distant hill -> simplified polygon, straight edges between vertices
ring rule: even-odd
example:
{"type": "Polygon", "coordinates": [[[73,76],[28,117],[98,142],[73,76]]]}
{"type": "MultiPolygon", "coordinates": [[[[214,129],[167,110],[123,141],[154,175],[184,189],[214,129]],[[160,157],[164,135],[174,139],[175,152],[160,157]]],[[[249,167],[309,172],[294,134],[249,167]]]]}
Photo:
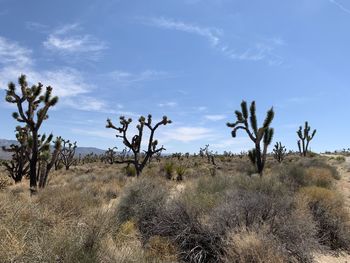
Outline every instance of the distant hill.
{"type": "MultiPolygon", "coordinates": [[[[104,153],[106,151],[101,149],[93,147],[77,147],[76,152],[76,156],[79,156],[79,153],[82,157],[88,154],[93,153],[99,155],[104,153]]],[[[11,153],[6,152],[2,150],[2,148],[3,146],[8,147],[12,144],[17,144],[17,141],[15,140],[0,139],[0,159],[7,160],[11,158],[11,153]]]]}

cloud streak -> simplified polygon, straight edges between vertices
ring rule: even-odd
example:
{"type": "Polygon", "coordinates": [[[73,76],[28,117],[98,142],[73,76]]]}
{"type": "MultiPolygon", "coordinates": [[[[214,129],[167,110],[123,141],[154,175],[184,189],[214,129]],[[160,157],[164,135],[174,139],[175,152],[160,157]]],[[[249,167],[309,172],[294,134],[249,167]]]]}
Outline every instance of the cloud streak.
{"type": "Polygon", "coordinates": [[[219,115],[205,115],[204,118],[211,121],[219,121],[225,119],[226,117],[225,115],[221,115],[217,114],[219,115]]]}
{"type": "Polygon", "coordinates": [[[0,87],[5,88],[9,81],[16,82],[20,74],[26,74],[30,85],[35,84],[39,81],[43,83],[46,86],[52,86],[54,89],[52,94],[59,96],[60,100],[60,105],[66,105],[76,109],[85,110],[88,108],[97,110],[102,108],[104,102],[100,101],[97,99],[93,99],[84,96],[95,90],[92,85],[85,82],[83,74],[79,71],[68,67],[64,67],[53,70],[38,70],[32,57],[32,50],[26,48],[15,42],[2,37],[0,37],[0,87]],[[75,98],[79,95],[81,102],[75,98]],[[73,101],[74,96],[74,103],[70,103],[73,101]]]}
{"type": "Polygon", "coordinates": [[[59,53],[61,55],[68,56],[79,54],[86,54],[89,58],[96,59],[98,58],[103,50],[107,49],[107,45],[103,42],[92,36],[88,34],[79,34],[80,28],[78,24],[69,24],[61,27],[55,30],[48,35],[47,39],[43,42],[43,46],[50,51],[59,53]]]}
{"type": "Polygon", "coordinates": [[[128,71],[115,70],[108,74],[113,80],[119,83],[125,84],[129,84],[146,81],[150,81],[162,79],[165,79],[173,77],[172,75],[166,72],[162,71],[150,70],[146,70],[138,73],[126,72],[128,71]]]}
{"type": "Polygon", "coordinates": [[[185,23],[181,21],[176,21],[171,19],[163,18],[165,17],[161,17],[159,18],[151,18],[147,23],[146,21],[147,24],[155,26],[166,29],[176,30],[193,34],[206,38],[211,44],[211,45],[216,46],[220,44],[220,40],[221,30],[220,30],[216,28],[211,28],[201,27],[193,24],[185,23]]]}
{"type": "Polygon", "coordinates": [[[329,2],[335,5],[343,11],[347,13],[348,14],[350,14],[350,9],[347,8],[340,3],[334,0],[329,0],[329,2]]]}
{"type": "Polygon", "coordinates": [[[279,65],[283,63],[283,58],[275,53],[276,48],[285,44],[285,42],[280,38],[265,39],[258,41],[250,47],[244,50],[239,50],[224,42],[224,31],[221,29],[213,27],[204,27],[193,24],[168,18],[160,17],[158,18],[154,18],[142,19],[143,24],[169,30],[175,30],[199,36],[207,40],[213,48],[220,52],[229,59],[243,61],[267,61],[269,65],[279,65]]]}

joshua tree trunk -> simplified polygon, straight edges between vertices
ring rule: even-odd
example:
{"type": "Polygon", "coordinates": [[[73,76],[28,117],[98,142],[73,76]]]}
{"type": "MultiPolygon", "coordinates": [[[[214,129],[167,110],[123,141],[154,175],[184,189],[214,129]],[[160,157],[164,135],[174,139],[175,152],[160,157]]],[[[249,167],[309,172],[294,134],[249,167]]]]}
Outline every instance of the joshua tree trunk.
{"type": "Polygon", "coordinates": [[[32,193],[36,191],[37,189],[37,172],[38,154],[38,135],[36,130],[34,130],[32,136],[33,143],[32,148],[32,155],[30,161],[30,169],[29,173],[30,179],[30,189],[32,193]]]}

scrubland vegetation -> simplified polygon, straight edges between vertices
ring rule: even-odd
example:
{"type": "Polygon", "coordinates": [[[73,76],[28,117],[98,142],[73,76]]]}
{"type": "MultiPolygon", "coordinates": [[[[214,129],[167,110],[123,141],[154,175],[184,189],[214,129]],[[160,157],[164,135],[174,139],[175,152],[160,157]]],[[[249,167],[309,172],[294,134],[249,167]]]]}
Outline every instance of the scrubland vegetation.
{"type": "Polygon", "coordinates": [[[227,124],[234,138],[239,130],[243,130],[251,140],[254,147],[249,153],[234,154],[229,152],[214,154],[207,145],[199,150],[199,154],[179,153],[164,155],[165,146],[159,147],[155,137],[157,128],[172,122],[166,117],[152,125],[152,116],[138,118],[137,135],[131,136],[128,129],[133,120],[120,117],[120,127],[115,126],[108,118],[106,127],[115,130],[125,146],[123,151],[113,148],[108,149],[104,155],[74,156],[77,143],[57,137],[54,146],[50,145],[54,135],[40,135],[40,126],[48,118],[47,111],[57,103],[57,97],[51,98],[51,87],[41,96],[41,84],[29,88],[23,76],[19,80],[21,95],[17,95],[14,84],[9,85],[6,100],[16,104],[19,111],[12,116],[23,125],[16,128],[18,143],[5,150],[12,152],[12,159],[4,162],[1,168],[0,195],[0,262],[189,262],[193,263],[270,262],[314,262],[318,254],[340,255],[350,253],[350,221],[347,197],[339,190],[340,168],[349,170],[344,155],[333,157],[323,156],[309,152],[309,144],[316,134],[307,123],[297,131],[299,153],[288,151],[279,141],[270,154],[268,149],[273,137],[272,122],[274,118],[273,107],[268,111],[262,126],[258,128],[255,102],[251,103],[249,110],[244,100],[241,105],[241,110],[236,112],[236,122],[227,124]],[[147,141],[146,149],[142,150],[142,137],[147,141]],[[144,135],[144,128],[149,130],[149,136],[144,135]],[[29,109],[22,109],[25,101],[29,109]]]}
{"type": "Polygon", "coordinates": [[[337,190],[336,185],[339,175],[334,167],[329,165],[326,158],[317,157],[306,159],[291,155],[281,164],[269,157],[269,165],[263,177],[251,175],[252,169],[248,157],[241,158],[237,156],[217,158],[217,174],[212,177],[207,160],[199,156],[180,159],[165,156],[160,162],[154,161],[145,170],[141,177],[128,177],[124,167],[118,164],[111,165],[100,162],[75,166],[68,170],[54,171],[47,187],[31,197],[26,182],[3,187],[0,200],[1,211],[0,256],[3,262],[312,262],[314,253],[335,253],[348,252],[350,248],[350,233],[349,214],[344,205],[343,197],[337,190]],[[177,180],[176,167],[187,167],[182,181],[177,180]],[[167,169],[173,170],[171,178],[167,169]]]}

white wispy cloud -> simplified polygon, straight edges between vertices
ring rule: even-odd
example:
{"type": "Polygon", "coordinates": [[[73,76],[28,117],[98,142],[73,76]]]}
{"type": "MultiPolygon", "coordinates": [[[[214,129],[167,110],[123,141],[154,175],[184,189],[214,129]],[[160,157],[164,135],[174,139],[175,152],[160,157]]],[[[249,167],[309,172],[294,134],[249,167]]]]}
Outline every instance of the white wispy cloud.
{"type": "Polygon", "coordinates": [[[219,114],[215,115],[205,115],[204,118],[211,121],[219,121],[224,119],[227,117],[224,115],[219,114]]]}
{"type": "Polygon", "coordinates": [[[335,5],[343,11],[349,14],[350,14],[350,9],[346,8],[345,6],[338,2],[334,0],[329,0],[329,2],[335,5]]]}
{"type": "Polygon", "coordinates": [[[207,107],[205,106],[200,106],[193,108],[197,111],[201,111],[202,112],[207,110],[207,107]]]}
{"type": "Polygon", "coordinates": [[[283,63],[283,58],[275,53],[276,48],[280,46],[285,45],[285,41],[279,37],[260,39],[256,41],[253,45],[245,44],[249,46],[247,49],[243,50],[238,48],[234,48],[224,40],[224,32],[222,29],[213,27],[204,27],[195,24],[163,17],[144,18],[140,20],[146,25],[157,27],[168,30],[174,30],[196,35],[205,38],[211,45],[214,48],[230,59],[245,61],[266,61],[270,65],[279,65],[283,63]]]}
{"type": "Polygon", "coordinates": [[[32,50],[26,48],[15,42],[2,37],[0,37],[0,87],[6,89],[8,82],[12,81],[16,83],[18,78],[22,74],[26,74],[29,85],[36,84],[40,81],[45,86],[50,86],[54,87],[53,94],[59,96],[61,106],[62,104],[79,109],[86,110],[87,108],[94,109],[102,109],[105,103],[97,98],[92,99],[86,96],[94,90],[94,86],[88,83],[84,80],[84,76],[80,71],[66,67],[53,70],[41,70],[37,68],[35,61],[32,56],[32,50]],[[74,97],[74,103],[71,103],[73,99],[74,97]],[[79,94],[79,99],[76,98],[79,94]]]}
{"type": "Polygon", "coordinates": [[[39,81],[46,86],[52,86],[54,89],[53,93],[58,96],[62,98],[74,96],[91,92],[92,86],[88,84],[84,81],[82,76],[80,72],[70,68],[64,68],[53,71],[39,71],[32,67],[24,67],[8,66],[0,69],[0,83],[2,87],[6,87],[7,82],[11,81],[16,82],[18,78],[21,74],[26,74],[27,80],[30,84],[35,84],[39,81]]]}
{"type": "Polygon", "coordinates": [[[181,31],[198,35],[199,36],[206,38],[213,46],[215,46],[219,45],[220,41],[221,30],[215,28],[203,27],[196,25],[170,19],[162,17],[158,18],[152,18],[146,22],[150,24],[151,25],[166,29],[169,29],[181,31]]]}
{"type": "Polygon", "coordinates": [[[47,38],[43,43],[44,47],[50,51],[57,52],[62,55],[75,55],[84,53],[85,55],[89,54],[89,58],[97,59],[100,55],[103,50],[107,49],[107,46],[105,42],[100,40],[93,36],[88,34],[82,34],[78,33],[81,31],[79,24],[67,24],[55,30],[49,34],[47,38]]]}
{"type": "Polygon", "coordinates": [[[12,41],[9,40],[0,36],[0,64],[6,65],[13,64],[24,67],[25,66],[29,66],[33,63],[32,62],[31,56],[32,52],[31,50],[21,46],[16,42],[12,41]]]}
{"type": "Polygon", "coordinates": [[[173,107],[177,106],[177,103],[173,101],[168,102],[160,103],[157,105],[160,107],[173,107]]]}
{"type": "Polygon", "coordinates": [[[197,127],[181,126],[183,127],[178,127],[167,130],[169,131],[164,131],[160,136],[162,142],[172,141],[172,140],[176,141],[185,142],[185,143],[204,139],[208,138],[213,137],[213,133],[211,129],[206,128],[202,127],[197,127]]]}
{"type": "Polygon", "coordinates": [[[137,73],[130,72],[118,70],[116,70],[108,74],[114,81],[125,84],[129,84],[139,82],[157,80],[161,79],[165,79],[173,77],[173,75],[168,73],[168,72],[153,70],[147,70],[137,73]]]}
{"type": "Polygon", "coordinates": [[[47,33],[49,29],[49,26],[48,26],[44,24],[32,21],[27,21],[25,24],[26,28],[30,30],[42,33],[47,33]]]}
{"type": "Polygon", "coordinates": [[[234,49],[231,49],[226,46],[222,47],[221,50],[228,57],[235,60],[248,61],[263,61],[263,60],[267,61],[269,65],[279,65],[283,63],[283,58],[275,53],[276,48],[279,46],[284,45],[284,41],[280,39],[281,40],[275,39],[267,39],[258,42],[244,51],[238,51],[234,49]]]}

